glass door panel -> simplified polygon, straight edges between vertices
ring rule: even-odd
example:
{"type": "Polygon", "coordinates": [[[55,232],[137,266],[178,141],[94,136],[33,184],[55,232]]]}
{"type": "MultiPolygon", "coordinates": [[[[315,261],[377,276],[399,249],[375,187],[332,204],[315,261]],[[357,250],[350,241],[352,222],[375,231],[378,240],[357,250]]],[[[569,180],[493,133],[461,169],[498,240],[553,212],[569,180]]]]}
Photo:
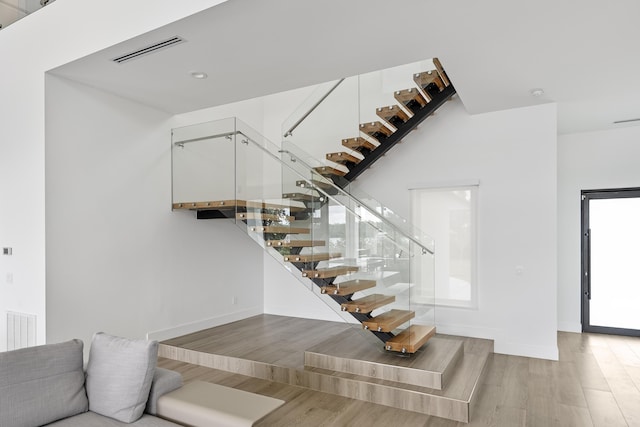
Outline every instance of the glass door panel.
{"type": "Polygon", "coordinates": [[[586,306],[583,307],[583,327],[584,331],[634,335],[640,335],[640,312],[637,307],[640,300],[640,274],[638,274],[638,261],[640,257],[640,190],[615,191],[585,193],[583,234],[587,241],[583,246],[585,287],[584,294],[586,306]]]}

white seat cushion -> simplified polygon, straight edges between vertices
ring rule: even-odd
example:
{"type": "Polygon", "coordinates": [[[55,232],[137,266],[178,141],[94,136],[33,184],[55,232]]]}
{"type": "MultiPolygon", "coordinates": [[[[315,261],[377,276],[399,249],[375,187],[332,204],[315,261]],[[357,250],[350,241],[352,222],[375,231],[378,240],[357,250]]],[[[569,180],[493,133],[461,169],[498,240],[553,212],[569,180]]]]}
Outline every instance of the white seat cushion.
{"type": "Polygon", "coordinates": [[[159,398],[157,406],[157,414],[162,417],[180,423],[195,427],[222,427],[251,426],[257,421],[282,405],[284,401],[261,395],[202,381],[194,381],[180,388],[159,398]]]}

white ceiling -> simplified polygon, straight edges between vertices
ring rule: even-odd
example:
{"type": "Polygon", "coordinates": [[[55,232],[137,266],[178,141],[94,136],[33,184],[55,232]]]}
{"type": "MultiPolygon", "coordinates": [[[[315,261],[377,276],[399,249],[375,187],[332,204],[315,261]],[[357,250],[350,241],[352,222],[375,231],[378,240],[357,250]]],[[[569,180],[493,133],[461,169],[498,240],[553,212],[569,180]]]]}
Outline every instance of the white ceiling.
{"type": "Polygon", "coordinates": [[[180,113],[277,92],[433,57],[440,58],[468,111],[473,114],[551,102],[558,103],[558,132],[563,133],[614,128],[613,121],[640,118],[640,56],[636,44],[640,37],[640,1],[626,0],[604,3],[592,0],[540,0],[532,3],[509,0],[444,1],[418,0],[387,1],[375,0],[230,0],[210,9],[54,70],[56,74],[94,86],[169,112],[180,113]],[[112,63],[113,58],[175,35],[185,38],[187,42],[123,64],[112,63]],[[198,70],[210,75],[207,80],[194,80],[189,73],[198,70]],[[544,88],[545,95],[536,99],[528,93],[534,88],[544,88]]]}

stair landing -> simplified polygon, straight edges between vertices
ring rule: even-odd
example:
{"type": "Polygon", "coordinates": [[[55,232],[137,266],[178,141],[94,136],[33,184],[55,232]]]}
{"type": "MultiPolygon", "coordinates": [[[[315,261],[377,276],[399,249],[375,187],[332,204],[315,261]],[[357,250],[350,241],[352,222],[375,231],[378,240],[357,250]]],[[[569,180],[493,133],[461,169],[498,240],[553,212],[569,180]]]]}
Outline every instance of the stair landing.
{"type": "MultiPolygon", "coordinates": [[[[349,345],[344,343],[359,343],[362,339],[359,331],[351,330],[337,336],[332,337],[305,351],[305,366],[329,370],[379,379],[404,383],[441,390],[443,386],[451,376],[463,353],[463,341],[435,337],[430,339],[429,343],[421,349],[420,357],[403,357],[396,353],[381,351],[371,351],[370,346],[349,345]]],[[[380,341],[374,341],[381,350],[383,345],[380,341]]]]}
{"type": "Polygon", "coordinates": [[[463,422],[469,422],[472,405],[478,401],[479,389],[493,345],[491,341],[470,338],[439,336],[434,337],[416,353],[410,356],[385,351],[381,342],[373,335],[363,332],[358,325],[270,315],[260,315],[250,318],[161,342],[158,356],[170,359],[271,381],[303,387],[332,394],[463,422]],[[435,388],[438,375],[441,379],[440,389],[435,388]],[[356,350],[361,353],[344,353],[356,350]]]}

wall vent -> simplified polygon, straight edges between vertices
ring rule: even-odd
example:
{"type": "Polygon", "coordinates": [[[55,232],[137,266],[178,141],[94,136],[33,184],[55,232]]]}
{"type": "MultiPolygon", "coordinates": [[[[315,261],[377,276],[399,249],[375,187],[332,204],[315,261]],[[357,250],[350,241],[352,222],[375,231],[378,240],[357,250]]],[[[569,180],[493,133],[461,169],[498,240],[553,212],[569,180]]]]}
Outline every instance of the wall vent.
{"type": "Polygon", "coordinates": [[[36,315],[13,312],[7,312],[7,350],[13,350],[28,347],[36,346],[36,315]]]}
{"type": "Polygon", "coordinates": [[[140,57],[181,43],[185,42],[185,40],[179,36],[175,36],[166,40],[158,42],[148,46],[112,59],[112,61],[121,64],[140,57]]]}

